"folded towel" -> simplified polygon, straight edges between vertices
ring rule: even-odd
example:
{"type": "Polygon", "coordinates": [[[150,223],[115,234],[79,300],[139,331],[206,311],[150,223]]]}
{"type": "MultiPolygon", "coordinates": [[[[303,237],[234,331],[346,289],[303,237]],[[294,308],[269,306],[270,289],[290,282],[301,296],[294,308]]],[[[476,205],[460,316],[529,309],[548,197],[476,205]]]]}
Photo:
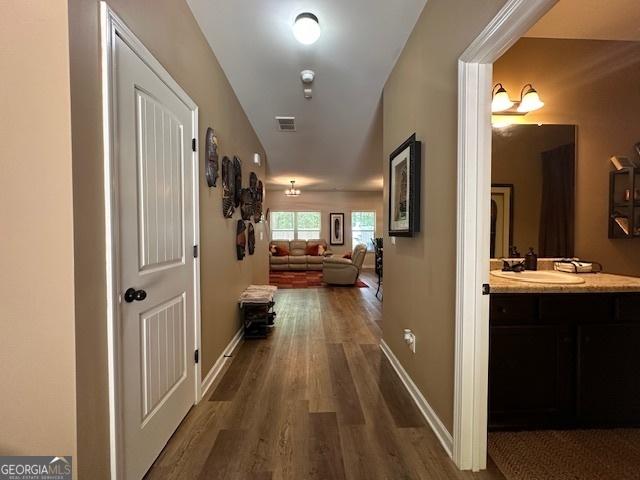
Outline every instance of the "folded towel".
{"type": "Polygon", "coordinates": [[[240,295],[239,302],[241,307],[245,304],[267,304],[272,302],[274,295],[277,290],[277,286],[265,285],[251,285],[240,295]]]}

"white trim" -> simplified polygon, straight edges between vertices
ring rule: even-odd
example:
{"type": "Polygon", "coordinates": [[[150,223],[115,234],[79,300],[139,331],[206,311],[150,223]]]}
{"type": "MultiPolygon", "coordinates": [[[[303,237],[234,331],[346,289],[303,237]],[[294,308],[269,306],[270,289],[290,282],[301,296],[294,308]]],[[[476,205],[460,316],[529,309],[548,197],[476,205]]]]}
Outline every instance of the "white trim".
{"type": "Polygon", "coordinates": [[[453,441],[453,460],[460,469],[480,470],[486,468],[489,324],[489,297],[482,294],[482,283],[488,283],[489,269],[489,243],[491,156],[491,112],[492,64],[523,35],[555,4],[558,0],[509,0],[500,11],[461,56],[459,62],[458,108],[457,267],[456,295],[454,418],[453,441]]]}
{"type": "MultiPolygon", "coordinates": [[[[104,174],[106,268],[108,377],[109,388],[110,474],[111,480],[116,480],[122,476],[122,417],[120,406],[122,399],[120,354],[119,349],[119,302],[118,237],[117,201],[118,193],[116,163],[113,153],[115,149],[115,141],[113,137],[116,102],[116,97],[113,66],[114,62],[116,35],[120,37],[143,61],[176,95],[192,112],[192,138],[198,138],[198,107],[194,102],[116,14],[110,8],[105,1],[100,1],[101,48],[101,62],[104,174]]],[[[199,257],[194,260],[194,296],[195,348],[200,349],[200,261],[199,257]]],[[[194,196],[194,241],[199,243],[199,156],[197,151],[192,153],[194,196]]],[[[201,377],[200,364],[195,364],[194,404],[200,400],[201,377]]]]}
{"type": "Polygon", "coordinates": [[[406,371],[385,341],[381,338],[380,343],[380,348],[389,361],[411,397],[425,419],[428,423],[449,457],[453,456],[452,455],[453,438],[447,429],[406,371]]]}
{"type": "Polygon", "coordinates": [[[244,330],[242,327],[234,336],[209,371],[206,376],[202,381],[201,386],[201,394],[204,395],[208,390],[221,372],[226,364],[231,358],[231,356],[236,349],[243,338],[244,330]]]}

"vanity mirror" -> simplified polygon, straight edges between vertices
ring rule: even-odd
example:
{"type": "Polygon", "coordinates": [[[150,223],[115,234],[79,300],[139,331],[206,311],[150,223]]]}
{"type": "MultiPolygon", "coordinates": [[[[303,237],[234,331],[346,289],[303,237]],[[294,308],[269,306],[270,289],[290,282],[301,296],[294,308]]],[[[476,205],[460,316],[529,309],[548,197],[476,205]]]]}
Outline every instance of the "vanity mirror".
{"type": "Polygon", "coordinates": [[[540,125],[518,124],[502,128],[494,128],[492,138],[491,250],[490,257],[495,258],[517,256],[517,252],[523,254],[532,246],[541,258],[570,257],[574,255],[575,193],[575,153],[576,125],[540,125]]]}

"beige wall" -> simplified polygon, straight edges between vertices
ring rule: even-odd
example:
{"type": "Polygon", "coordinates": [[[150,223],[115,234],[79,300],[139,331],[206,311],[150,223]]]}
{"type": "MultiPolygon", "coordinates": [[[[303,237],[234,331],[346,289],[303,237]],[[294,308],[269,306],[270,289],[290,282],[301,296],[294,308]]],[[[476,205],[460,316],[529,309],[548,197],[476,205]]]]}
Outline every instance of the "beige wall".
{"type": "Polygon", "coordinates": [[[75,460],[76,426],[74,345],[74,289],[70,112],[67,10],[67,0],[1,0],[0,5],[0,192],[0,250],[2,254],[0,281],[0,336],[0,386],[0,455],[73,455],[75,460]]]}
{"type": "MultiPolygon", "coordinates": [[[[383,308],[383,334],[386,341],[449,431],[453,423],[455,295],[457,111],[458,57],[503,5],[505,0],[429,0],[385,86],[383,98],[384,163],[385,185],[388,181],[388,155],[414,132],[423,143],[422,192],[422,232],[413,238],[397,238],[395,246],[385,237],[385,294],[383,308]],[[413,355],[401,338],[404,327],[413,329],[417,338],[417,352],[413,355]]],[[[383,229],[387,230],[386,196],[383,229]]]]}
{"type": "Polygon", "coordinates": [[[638,125],[640,70],[640,43],[633,42],[543,39],[523,38],[494,64],[494,81],[502,83],[515,98],[523,85],[530,82],[534,84],[545,104],[544,108],[525,117],[527,123],[577,124],[576,221],[576,256],[601,262],[606,270],[613,273],[640,275],[640,240],[611,240],[607,238],[608,218],[609,156],[622,155],[638,158],[632,146],[640,140],[638,125]]]}
{"type": "MultiPolygon", "coordinates": [[[[329,246],[335,254],[341,255],[352,251],[351,230],[351,211],[376,211],[376,235],[381,236],[383,231],[382,206],[383,199],[382,192],[305,191],[300,197],[292,198],[286,197],[281,190],[269,190],[268,195],[268,200],[271,211],[318,211],[322,213],[321,237],[329,242],[329,213],[345,213],[345,246],[329,246]]],[[[366,266],[373,266],[373,252],[367,254],[366,266]]]]}
{"type": "Polygon", "coordinates": [[[540,127],[536,125],[525,125],[501,129],[494,128],[492,138],[492,165],[491,175],[493,184],[512,184],[514,188],[513,215],[513,245],[517,246],[521,255],[525,255],[530,247],[534,247],[535,251],[539,252],[539,234],[542,194],[542,166],[541,153],[562,145],[575,142],[575,135],[572,128],[562,125],[548,125],[540,127]]]}
{"type": "MultiPolygon", "coordinates": [[[[74,188],[76,277],[78,400],[78,453],[81,478],[108,478],[108,432],[105,304],[103,175],[100,90],[99,0],[69,0],[74,188]]],[[[246,184],[251,169],[264,179],[265,165],[254,169],[250,163],[253,152],[265,153],[224,74],[184,0],[110,0],[109,4],[199,106],[200,147],[208,125],[216,129],[222,155],[236,155],[243,160],[243,177],[246,184]]],[[[266,246],[258,244],[255,255],[240,262],[235,259],[235,228],[239,213],[231,220],[223,219],[221,211],[221,188],[208,190],[204,178],[204,148],[200,148],[201,198],[202,366],[204,377],[240,326],[236,302],[239,293],[250,283],[267,281],[266,246]]],[[[262,226],[255,228],[258,239],[262,226]]]]}

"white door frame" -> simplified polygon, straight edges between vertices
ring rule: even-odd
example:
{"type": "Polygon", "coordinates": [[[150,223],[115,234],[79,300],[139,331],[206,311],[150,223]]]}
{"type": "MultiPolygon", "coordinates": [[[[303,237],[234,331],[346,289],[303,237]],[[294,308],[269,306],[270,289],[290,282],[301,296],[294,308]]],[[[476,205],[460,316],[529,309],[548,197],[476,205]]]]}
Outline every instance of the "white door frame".
{"type": "MultiPolygon", "coordinates": [[[[114,154],[118,147],[114,137],[116,100],[114,61],[116,36],[119,36],[192,112],[193,125],[192,138],[198,139],[198,107],[195,103],[145,47],[135,35],[104,1],[100,1],[101,41],[102,93],[105,214],[107,309],[108,371],[109,393],[110,437],[110,463],[112,480],[116,480],[122,476],[122,459],[123,435],[121,408],[123,396],[120,371],[121,348],[119,324],[121,316],[120,308],[119,261],[119,250],[117,162],[114,154]]],[[[194,287],[194,350],[200,350],[201,343],[200,280],[200,257],[194,259],[193,277],[194,287]]],[[[199,246],[199,176],[198,141],[195,150],[192,154],[193,167],[193,197],[194,243],[199,246]]],[[[201,362],[195,363],[194,404],[201,400],[201,362]]]]}
{"type": "Polygon", "coordinates": [[[453,460],[460,469],[477,471],[486,468],[487,448],[487,421],[489,326],[489,295],[483,295],[483,284],[488,284],[490,240],[491,128],[491,99],[493,63],[534,25],[558,0],[508,0],[500,11],[460,57],[458,65],[459,76],[458,89],[457,253],[454,405],[453,460]]]}

